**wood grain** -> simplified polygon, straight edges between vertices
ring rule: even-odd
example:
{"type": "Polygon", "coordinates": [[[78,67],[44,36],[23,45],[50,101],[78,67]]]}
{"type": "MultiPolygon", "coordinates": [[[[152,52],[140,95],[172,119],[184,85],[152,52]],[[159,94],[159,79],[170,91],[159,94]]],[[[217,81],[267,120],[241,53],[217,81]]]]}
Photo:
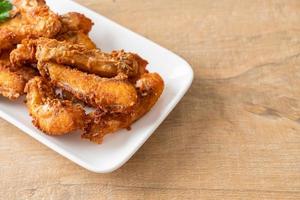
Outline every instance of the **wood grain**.
{"type": "Polygon", "coordinates": [[[86,171],[37,142],[4,120],[0,120],[0,199],[160,199],[300,199],[300,16],[300,0],[222,0],[218,1],[202,0],[154,0],[150,1],[118,0],[77,0],[82,4],[153,40],[184,57],[194,67],[195,79],[190,90],[176,108],[154,134],[130,161],[118,170],[110,174],[96,174],[86,171]]]}

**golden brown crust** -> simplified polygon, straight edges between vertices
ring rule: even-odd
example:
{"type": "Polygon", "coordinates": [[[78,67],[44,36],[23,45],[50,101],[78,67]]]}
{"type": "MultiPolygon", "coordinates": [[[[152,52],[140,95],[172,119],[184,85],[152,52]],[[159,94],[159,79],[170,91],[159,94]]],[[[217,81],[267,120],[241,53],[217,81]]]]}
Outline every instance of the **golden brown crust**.
{"type": "Polygon", "coordinates": [[[14,0],[13,3],[20,12],[21,14],[21,21],[18,27],[14,29],[20,36],[20,41],[25,38],[49,37],[55,36],[61,29],[61,23],[58,15],[51,11],[44,0],[14,0]]]}
{"type": "Polygon", "coordinates": [[[86,104],[77,98],[71,93],[65,90],[61,90],[60,93],[61,91],[61,98],[65,100],[68,100],[74,103],[78,103],[82,105],[84,105],[86,104]]]}
{"type": "Polygon", "coordinates": [[[17,70],[18,71],[13,71],[10,69],[6,67],[0,66],[0,94],[5,97],[9,98],[10,100],[14,100],[18,98],[24,94],[24,89],[26,84],[28,80],[36,75],[36,73],[33,69],[25,67],[17,70]]]}
{"type": "Polygon", "coordinates": [[[38,70],[30,67],[24,66],[22,67],[17,69],[13,69],[13,68],[10,70],[17,74],[21,76],[25,81],[26,83],[34,77],[39,75],[38,71],[36,71],[38,70]]]}
{"type": "Polygon", "coordinates": [[[119,51],[114,51],[110,53],[106,53],[102,52],[98,49],[90,49],[85,46],[86,45],[74,44],[64,41],[58,41],[54,39],[42,38],[35,40],[23,40],[12,53],[11,56],[11,62],[17,66],[26,63],[36,63],[37,61],[46,62],[54,62],[65,65],[72,66],[86,72],[93,73],[102,77],[114,77],[121,73],[125,74],[131,78],[137,78],[141,75],[146,72],[146,68],[147,62],[136,54],[124,52],[123,50],[119,51]]]}
{"type": "Polygon", "coordinates": [[[31,11],[36,8],[41,6],[45,6],[46,4],[45,0],[14,0],[12,1],[13,5],[17,8],[17,10],[24,14],[25,13],[31,11]]]}
{"type": "MultiPolygon", "coordinates": [[[[23,39],[21,43],[17,45],[17,48],[13,50],[10,54],[10,61],[13,65],[15,67],[20,67],[24,65],[31,64],[35,64],[37,63],[36,54],[36,46],[45,42],[50,41],[45,38],[42,38],[38,39],[23,39]]],[[[58,40],[64,41],[69,43],[71,46],[72,42],[74,44],[80,44],[85,46],[86,48],[90,49],[94,49],[95,47],[94,43],[84,34],[80,32],[69,32],[58,36],[58,40]]],[[[1,34],[1,29],[0,32],[1,34]]]]}
{"type": "Polygon", "coordinates": [[[54,13],[46,6],[42,6],[34,9],[30,12],[27,13],[27,15],[23,16],[27,22],[28,27],[24,26],[23,25],[23,29],[20,29],[20,32],[24,34],[25,37],[21,38],[30,38],[45,37],[49,38],[53,37],[60,31],[61,27],[61,23],[60,23],[58,15],[54,13]]]}
{"type": "Polygon", "coordinates": [[[3,51],[0,55],[0,66],[3,67],[12,68],[12,66],[9,58],[10,56],[10,51],[3,51]]]}
{"type": "Polygon", "coordinates": [[[18,33],[15,33],[14,30],[18,30],[20,25],[22,24],[22,18],[19,14],[4,22],[0,23],[0,49],[1,51],[10,49],[14,48],[17,43],[19,42],[20,38],[18,37],[18,33]]]}
{"type": "Polygon", "coordinates": [[[24,90],[26,82],[22,77],[22,76],[16,73],[11,71],[9,68],[0,66],[0,94],[5,97],[9,98],[10,100],[14,100],[18,98],[22,95],[24,94],[24,90]]]}
{"type": "Polygon", "coordinates": [[[111,113],[98,110],[90,114],[89,115],[89,122],[82,137],[88,139],[93,142],[98,143],[102,143],[104,136],[110,133],[112,133],[123,128],[129,128],[131,124],[140,118],[150,110],[158,100],[162,93],[164,88],[164,83],[161,77],[156,73],[148,73],[143,75],[137,82],[136,86],[139,92],[139,98],[138,102],[132,111],[132,112],[126,114],[122,113],[111,113]]]}
{"type": "Polygon", "coordinates": [[[13,50],[10,54],[10,61],[14,67],[20,67],[27,64],[32,64],[37,63],[35,55],[36,49],[36,40],[26,39],[24,39],[21,44],[18,44],[16,49],[13,50]]]}
{"type": "Polygon", "coordinates": [[[37,38],[42,36],[45,37],[54,37],[61,29],[61,23],[58,16],[54,13],[46,6],[44,1],[38,0],[15,0],[14,3],[20,13],[13,18],[4,23],[0,27],[0,49],[8,49],[19,43],[26,38],[37,38]]]}
{"type": "Polygon", "coordinates": [[[0,48],[0,53],[4,50],[13,48],[18,42],[18,40],[16,34],[6,29],[1,29],[0,27],[0,43],[1,41],[0,48]]]}
{"type": "Polygon", "coordinates": [[[93,22],[88,18],[84,15],[80,13],[74,12],[70,12],[60,16],[60,20],[62,25],[62,29],[61,29],[60,33],[65,33],[71,31],[81,31],[85,34],[88,34],[90,31],[93,25],[93,22]]]}
{"type": "Polygon", "coordinates": [[[79,44],[84,45],[86,48],[91,49],[97,48],[93,41],[89,38],[88,34],[93,26],[93,22],[88,18],[82,14],[75,12],[69,12],[59,17],[62,25],[62,27],[59,33],[55,38],[60,41],[66,41],[75,44],[79,44]]]}
{"type": "Polygon", "coordinates": [[[60,34],[55,38],[59,41],[65,41],[74,44],[78,44],[83,45],[88,49],[95,49],[96,47],[96,46],[93,41],[89,38],[89,36],[82,32],[84,31],[69,31],[62,34],[60,34]]]}
{"type": "Polygon", "coordinates": [[[135,54],[122,51],[114,51],[111,53],[104,53],[97,49],[87,49],[85,46],[73,44],[66,42],[60,42],[56,40],[52,39],[44,39],[40,38],[37,43],[36,56],[37,60],[42,61],[50,61],[55,62],[61,64],[72,66],[84,71],[96,74],[103,77],[114,77],[120,73],[124,73],[130,77],[137,77],[141,74],[145,72],[145,68],[147,64],[147,62],[135,54]]]}
{"type": "Polygon", "coordinates": [[[122,78],[118,77],[109,79],[107,78],[101,78],[95,75],[89,74],[61,65],[53,63],[48,62],[44,63],[38,63],[38,68],[41,74],[53,82],[57,86],[72,93],[75,97],[94,107],[112,111],[113,112],[124,112],[129,110],[136,104],[137,100],[137,93],[133,85],[128,82],[122,78]]]}
{"type": "Polygon", "coordinates": [[[63,135],[69,133],[78,129],[83,129],[85,125],[85,112],[83,108],[78,104],[74,104],[70,101],[57,99],[51,86],[45,81],[40,77],[36,77],[31,79],[26,86],[26,90],[27,94],[26,98],[26,102],[29,112],[33,119],[33,124],[38,128],[45,133],[49,135],[56,135],[54,136],[63,135]]]}
{"type": "Polygon", "coordinates": [[[9,51],[6,51],[0,55],[0,94],[5,97],[9,98],[11,100],[17,99],[19,97],[24,94],[24,90],[26,82],[37,74],[37,71],[31,68],[27,67],[24,66],[16,69],[12,67],[10,62],[9,59],[9,51]]]}

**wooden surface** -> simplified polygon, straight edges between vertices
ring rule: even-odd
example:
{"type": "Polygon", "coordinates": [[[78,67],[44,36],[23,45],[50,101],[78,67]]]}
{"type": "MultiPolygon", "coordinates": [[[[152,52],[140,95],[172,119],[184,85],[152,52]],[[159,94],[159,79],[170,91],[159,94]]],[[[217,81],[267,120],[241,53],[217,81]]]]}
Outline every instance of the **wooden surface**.
{"type": "Polygon", "coordinates": [[[89,172],[55,153],[3,120],[0,120],[0,199],[175,199],[300,199],[300,19],[300,0],[222,0],[218,1],[202,0],[77,0],[82,4],[153,40],[184,57],[194,67],[195,79],[189,92],[165,121],[131,160],[118,170],[110,174],[97,174],[89,172]]]}

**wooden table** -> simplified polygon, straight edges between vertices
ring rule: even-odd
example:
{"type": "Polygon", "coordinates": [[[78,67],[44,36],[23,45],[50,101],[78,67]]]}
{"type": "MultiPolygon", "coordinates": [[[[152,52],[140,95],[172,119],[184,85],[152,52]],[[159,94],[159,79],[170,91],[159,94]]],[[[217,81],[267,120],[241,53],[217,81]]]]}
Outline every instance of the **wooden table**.
{"type": "Polygon", "coordinates": [[[191,88],[176,108],[154,134],[130,161],[117,171],[109,174],[96,174],[83,169],[44,146],[5,121],[0,119],[0,199],[72,199],[250,199],[300,199],[300,27],[300,0],[222,0],[218,1],[204,0],[138,0],[77,0],[82,4],[153,40],[184,57],[194,67],[195,79],[191,88]]]}

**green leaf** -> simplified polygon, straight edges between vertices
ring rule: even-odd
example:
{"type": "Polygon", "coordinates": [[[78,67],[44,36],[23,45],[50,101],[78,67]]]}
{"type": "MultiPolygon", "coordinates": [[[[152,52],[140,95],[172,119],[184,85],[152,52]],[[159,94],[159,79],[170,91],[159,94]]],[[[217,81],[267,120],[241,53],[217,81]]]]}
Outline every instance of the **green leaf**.
{"type": "Polygon", "coordinates": [[[0,12],[5,12],[10,11],[13,7],[11,3],[7,0],[0,0],[0,12]]]}
{"type": "Polygon", "coordinates": [[[0,22],[2,22],[6,20],[10,17],[9,12],[3,12],[5,13],[0,13],[0,22]]]}
{"type": "Polygon", "coordinates": [[[12,11],[13,6],[9,1],[5,0],[0,0],[0,22],[2,22],[6,20],[10,17],[9,12],[11,9],[12,11]]]}

